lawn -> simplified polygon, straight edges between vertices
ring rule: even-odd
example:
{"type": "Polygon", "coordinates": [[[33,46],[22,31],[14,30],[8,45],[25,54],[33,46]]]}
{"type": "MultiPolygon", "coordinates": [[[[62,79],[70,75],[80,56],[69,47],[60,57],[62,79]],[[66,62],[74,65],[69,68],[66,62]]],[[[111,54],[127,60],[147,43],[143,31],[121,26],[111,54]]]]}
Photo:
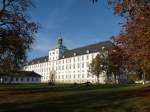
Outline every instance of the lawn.
{"type": "Polygon", "coordinates": [[[77,86],[69,85],[57,85],[52,87],[48,85],[44,84],[30,84],[26,85],[0,85],[0,112],[150,112],[150,85],[139,85],[135,84],[125,85],[93,85],[88,87],[84,85],[75,85],[77,86]]]}

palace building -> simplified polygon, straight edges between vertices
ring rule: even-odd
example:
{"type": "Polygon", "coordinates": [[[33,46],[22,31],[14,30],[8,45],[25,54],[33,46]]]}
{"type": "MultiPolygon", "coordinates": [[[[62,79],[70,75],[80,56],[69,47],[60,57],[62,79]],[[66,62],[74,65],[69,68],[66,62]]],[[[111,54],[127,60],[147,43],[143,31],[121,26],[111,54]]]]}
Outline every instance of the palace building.
{"type": "MultiPolygon", "coordinates": [[[[88,81],[89,82],[95,83],[97,81],[96,76],[92,75],[93,74],[89,73],[89,65],[91,62],[93,58],[95,58],[98,53],[100,53],[101,49],[106,48],[108,49],[113,47],[112,43],[109,41],[101,42],[85,46],[73,49],[69,49],[65,46],[63,44],[63,40],[61,36],[58,37],[56,48],[49,50],[48,55],[49,56],[46,56],[34,59],[27,64],[24,68],[25,71],[33,71],[41,75],[42,76],[41,81],[42,82],[49,82],[53,80],[54,81],[57,83],[84,83],[88,81]]],[[[106,75],[104,71],[100,76],[100,83],[105,83],[106,75]]]]}

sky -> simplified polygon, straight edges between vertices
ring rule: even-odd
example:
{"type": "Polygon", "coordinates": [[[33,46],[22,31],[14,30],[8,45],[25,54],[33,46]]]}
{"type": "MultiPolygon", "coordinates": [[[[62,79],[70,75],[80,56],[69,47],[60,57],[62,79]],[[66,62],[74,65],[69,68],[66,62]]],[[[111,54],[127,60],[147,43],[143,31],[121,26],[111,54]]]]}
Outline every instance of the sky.
{"type": "Polygon", "coordinates": [[[88,0],[33,0],[36,7],[29,10],[29,16],[30,14],[32,20],[36,22],[40,25],[40,30],[39,28],[38,32],[35,37],[35,41],[33,45],[32,44],[32,48],[28,53],[28,60],[30,60],[39,57],[48,55],[48,51],[56,47],[57,38],[60,32],[61,32],[64,44],[68,49],[71,49],[91,44],[102,41],[105,41],[110,39],[110,37],[115,36],[121,31],[121,27],[120,23],[122,22],[122,18],[116,15],[114,15],[114,13],[111,7],[107,4],[106,0],[99,0],[101,1],[93,5],[92,1],[88,0]]]}

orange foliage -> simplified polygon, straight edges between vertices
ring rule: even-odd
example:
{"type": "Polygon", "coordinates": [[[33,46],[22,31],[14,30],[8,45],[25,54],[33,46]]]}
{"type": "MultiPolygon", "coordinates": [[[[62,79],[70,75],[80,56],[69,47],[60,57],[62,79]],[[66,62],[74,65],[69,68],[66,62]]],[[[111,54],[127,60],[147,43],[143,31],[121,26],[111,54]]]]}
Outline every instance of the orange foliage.
{"type": "Polygon", "coordinates": [[[124,17],[124,21],[123,30],[118,37],[115,38],[115,40],[117,44],[117,46],[121,47],[125,51],[128,56],[128,69],[131,70],[136,69],[134,70],[141,69],[142,71],[144,76],[150,77],[150,1],[148,0],[110,0],[113,4],[115,12],[120,15],[124,17]]]}

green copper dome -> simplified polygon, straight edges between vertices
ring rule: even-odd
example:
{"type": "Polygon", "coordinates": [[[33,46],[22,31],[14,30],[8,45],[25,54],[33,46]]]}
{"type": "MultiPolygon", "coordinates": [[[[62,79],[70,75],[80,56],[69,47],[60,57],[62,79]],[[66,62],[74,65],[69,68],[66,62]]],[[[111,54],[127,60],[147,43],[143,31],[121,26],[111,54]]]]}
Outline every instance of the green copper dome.
{"type": "Polygon", "coordinates": [[[63,40],[60,32],[58,38],[56,48],[61,49],[67,49],[63,44],[63,40]]]}
{"type": "Polygon", "coordinates": [[[63,44],[63,39],[62,38],[58,38],[57,44],[57,48],[62,48],[63,44]]]}

